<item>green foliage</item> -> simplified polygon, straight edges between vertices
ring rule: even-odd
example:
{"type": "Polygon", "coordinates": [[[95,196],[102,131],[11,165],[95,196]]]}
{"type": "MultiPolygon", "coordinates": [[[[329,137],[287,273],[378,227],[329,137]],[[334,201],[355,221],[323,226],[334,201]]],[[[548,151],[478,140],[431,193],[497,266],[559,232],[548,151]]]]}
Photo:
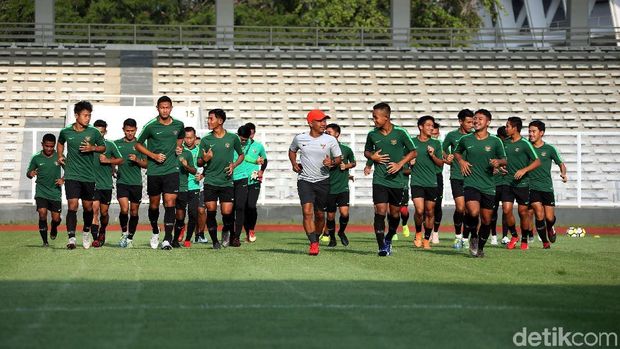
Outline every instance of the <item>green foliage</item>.
{"type": "Polygon", "coordinates": [[[0,2],[0,22],[28,22],[33,23],[35,19],[34,8],[34,1],[30,0],[4,0],[0,2]]]}

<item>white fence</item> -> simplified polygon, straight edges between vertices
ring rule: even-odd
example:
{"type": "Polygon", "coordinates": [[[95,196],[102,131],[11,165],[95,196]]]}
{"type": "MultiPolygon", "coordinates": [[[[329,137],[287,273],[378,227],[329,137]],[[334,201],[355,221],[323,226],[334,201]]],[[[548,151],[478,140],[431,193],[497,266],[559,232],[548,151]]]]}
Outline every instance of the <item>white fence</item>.
{"type": "MultiPolygon", "coordinates": [[[[620,164],[617,159],[620,155],[620,132],[554,132],[551,128],[545,137],[546,141],[556,146],[561,153],[568,169],[569,183],[562,183],[559,176],[559,169],[554,165],[552,170],[557,204],[565,206],[595,206],[620,207],[620,164]]],[[[3,149],[0,161],[2,172],[0,183],[0,203],[33,202],[34,188],[34,181],[30,181],[25,175],[30,157],[40,150],[40,140],[46,132],[57,134],[59,129],[7,128],[0,128],[0,145],[3,149]]],[[[291,141],[295,134],[306,131],[306,128],[293,129],[264,127],[258,127],[256,139],[265,145],[269,161],[259,202],[262,205],[282,205],[297,204],[296,175],[291,169],[287,153],[291,141]]],[[[372,176],[363,176],[364,162],[363,149],[368,129],[352,128],[343,128],[343,134],[339,140],[351,146],[358,162],[358,166],[350,171],[355,180],[350,183],[352,205],[372,205],[372,176]]],[[[452,198],[449,183],[449,170],[446,166],[444,170],[444,205],[452,205],[452,198]]],[[[416,134],[418,130],[410,129],[411,133],[416,134]]],[[[203,130],[198,133],[202,135],[207,132],[203,130]]],[[[447,127],[442,133],[448,132],[447,127]]]]}

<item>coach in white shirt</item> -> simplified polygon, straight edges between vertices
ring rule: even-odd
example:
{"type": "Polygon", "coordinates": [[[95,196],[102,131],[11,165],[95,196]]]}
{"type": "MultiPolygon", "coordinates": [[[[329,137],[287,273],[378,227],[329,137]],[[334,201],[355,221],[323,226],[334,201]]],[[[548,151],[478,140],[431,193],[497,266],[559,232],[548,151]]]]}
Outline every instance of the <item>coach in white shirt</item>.
{"type": "Polygon", "coordinates": [[[340,165],[341,159],[341,150],[335,137],[325,134],[327,115],[319,110],[311,110],[306,117],[310,130],[295,136],[289,148],[289,158],[294,172],[298,173],[298,192],[302,208],[304,229],[310,242],[309,255],[319,255],[319,236],[323,229],[325,222],[325,213],[329,188],[329,168],[340,165]],[[297,152],[300,152],[300,163],[297,162],[297,152]]]}

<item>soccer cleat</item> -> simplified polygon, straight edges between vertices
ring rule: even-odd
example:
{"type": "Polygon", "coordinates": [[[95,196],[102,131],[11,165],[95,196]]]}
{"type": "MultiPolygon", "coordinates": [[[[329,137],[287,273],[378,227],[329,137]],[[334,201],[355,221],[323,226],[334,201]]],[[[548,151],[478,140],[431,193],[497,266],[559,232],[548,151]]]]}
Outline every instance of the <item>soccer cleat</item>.
{"type": "Polygon", "coordinates": [[[507,249],[511,250],[515,248],[517,243],[519,240],[519,238],[517,237],[512,237],[506,246],[507,248],[507,249]]]}
{"type": "Polygon", "coordinates": [[[183,241],[185,233],[185,226],[183,226],[180,232],[180,234],[177,240],[179,243],[183,241]]]}
{"type": "Polygon", "coordinates": [[[469,239],[464,239],[466,238],[462,239],[462,248],[466,250],[469,249],[470,243],[469,239]]]}
{"type": "Polygon", "coordinates": [[[67,245],[66,245],[68,249],[72,250],[76,248],[76,238],[74,237],[70,237],[68,240],[68,241],[67,245]]]}
{"type": "Polygon", "coordinates": [[[159,234],[152,234],[152,236],[150,240],[150,245],[152,249],[157,249],[159,244],[159,234]]]}
{"type": "Polygon", "coordinates": [[[342,245],[346,247],[347,246],[349,245],[349,241],[347,237],[343,232],[342,234],[338,234],[339,237],[342,245]]]}
{"type": "Polygon", "coordinates": [[[230,246],[235,247],[239,247],[241,246],[240,239],[237,237],[233,237],[230,242],[230,246]]]}
{"type": "Polygon", "coordinates": [[[454,242],[452,247],[455,249],[459,250],[463,248],[463,244],[462,239],[458,238],[456,238],[455,237],[454,242]]]}
{"type": "Polygon", "coordinates": [[[527,250],[529,249],[528,242],[522,241],[520,247],[521,250],[527,250]]]}
{"type": "Polygon", "coordinates": [[[335,247],[337,246],[337,242],[335,238],[336,237],[332,238],[330,237],[329,243],[327,247],[335,247]]]}
{"type": "Polygon", "coordinates": [[[469,247],[469,251],[471,256],[476,257],[478,253],[478,237],[472,237],[470,240],[469,247]]]}
{"type": "Polygon", "coordinates": [[[119,242],[119,246],[123,248],[127,247],[128,235],[127,233],[123,233],[119,242]]]}
{"type": "Polygon", "coordinates": [[[221,242],[214,242],[213,245],[213,249],[216,250],[220,250],[222,247],[220,243],[221,242]]]}
{"type": "Polygon", "coordinates": [[[255,242],[256,240],[256,236],[254,230],[250,230],[249,234],[248,235],[247,241],[251,242],[255,242]]]}
{"type": "Polygon", "coordinates": [[[509,236],[504,236],[501,241],[502,244],[505,245],[509,243],[510,242],[510,238],[507,237],[509,236]]]}
{"type": "Polygon", "coordinates": [[[101,247],[104,245],[105,241],[105,234],[99,233],[96,240],[93,241],[92,246],[96,248],[101,247]]]}
{"type": "Polygon", "coordinates": [[[230,242],[230,232],[226,231],[223,231],[222,234],[222,239],[221,243],[222,247],[228,247],[228,246],[230,242]]]}
{"type": "Polygon", "coordinates": [[[319,254],[319,243],[317,242],[311,242],[310,244],[309,251],[309,255],[315,256],[319,254]]]}
{"type": "Polygon", "coordinates": [[[133,242],[133,240],[131,239],[127,239],[126,244],[126,246],[125,247],[129,249],[133,248],[134,247],[133,242]]]}
{"type": "Polygon", "coordinates": [[[491,236],[491,242],[490,244],[494,246],[497,246],[498,244],[498,240],[496,235],[492,235],[494,236],[491,236]]]}
{"type": "Polygon", "coordinates": [[[208,238],[205,237],[205,236],[201,236],[197,238],[195,242],[200,243],[207,243],[209,242],[208,238]]]}
{"type": "Polygon", "coordinates": [[[92,241],[92,237],[90,233],[91,232],[83,232],[83,246],[85,249],[89,249],[91,247],[92,241]]]}
{"type": "Polygon", "coordinates": [[[330,239],[329,235],[325,234],[321,234],[320,241],[323,242],[329,242],[330,240],[330,239]]]}
{"type": "Polygon", "coordinates": [[[398,241],[399,237],[398,239],[398,234],[396,234],[392,237],[392,241],[398,241]]]}
{"type": "Polygon", "coordinates": [[[57,236],[57,231],[53,231],[53,229],[50,233],[50,238],[51,240],[55,240],[57,236]]]}
{"type": "Polygon", "coordinates": [[[480,258],[484,258],[485,256],[484,251],[482,250],[478,250],[477,254],[473,257],[480,258]]]}
{"type": "Polygon", "coordinates": [[[439,236],[438,232],[432,232],[431,236],[431,240],[432,244],[439,244],[439,236]]]}
{"type": "Polygon", "coordinates": [[[402,231],[403,237],[409,237],[410,235],[410,231],[408,225],[403,225],[402,227],[402,231]]]}
{"type": "Polygon", "coordinates": [[[550,231],[547,232],[548,238],[548,239],[551,243],[555,243],[556,241],[557,236],[555,230],[553,226],[550,231]]]}
{"type": "Polygon", "coordinates": [[[389,255],[389,253],[385,246],[384,247],[379,249],[378,252],[378,256],[384,257],[389,255]]]}
{"type": "Polygon", "coordinates": [[[164,250],[172,250],[173,247],[171,245],[169,241],[165,240],[161,242],[161,249],[164,250]]]}
{"type": "Polygon", "coordinates": [[[532,242],[534,241],[534,237],[532,233],[531,235],[528,235],[528,242],[532,242]]]}
{"type": "Polygon", "coordinates": [[[48,242],[44,242],[42,245],[42,247],[49,247],[49,243],[48,242]]]}
{"type": "Polygon", "coordinates": [[[431,240],[429,239],[424,239],[423,242],[423,249],[426,250],[430,250],[431,248],[431,240]]]}
{"type": "Polygon", "coordinates": [[[392,241],[385,240],[384,243],[385,249],[387,253],[388,256],[392,254],[392,241]]]}
{"type": "Polygon", "coordinates": [[[180,248],[181,246],[179,241],[175,239],[174,238],[171,244],[172,247],[175,248],[180,248]]]}
{"type": "Polygon", "coordinates": [[[422,247],[422,233],[420,232],[416,232],[414,242],[414,246],[418,248],[422,247]]]}
{"type": "Polygon", "coordinates": [[[551,245],[550,242],[543,242],[543,249],[550,249],[551,245]]]}
{"type": "Polygon", "coordinates": [[[191,248],[191,243],[192,245],[191,241],[186,241],[188,240],[184,241],[183,247],[186,248],[191,248]]]}

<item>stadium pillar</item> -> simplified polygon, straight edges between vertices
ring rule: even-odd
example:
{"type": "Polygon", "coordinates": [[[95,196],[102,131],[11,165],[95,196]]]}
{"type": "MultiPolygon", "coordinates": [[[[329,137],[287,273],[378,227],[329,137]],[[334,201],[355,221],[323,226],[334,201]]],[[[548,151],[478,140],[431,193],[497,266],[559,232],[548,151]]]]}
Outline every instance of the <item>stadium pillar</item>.
{"type": "Polygon", "coordinates": [[[218,46],[234,46],[234,4],[233,0],[216,0],[216,42],[218,46]]]}
{"type": "MultiPolygon", "coordinates": [[[[612,16],[613,23],[613,27],[616,28],[620,27],[620,0],[609,0],[610,9],[612,16]]],[[[616,31],[616,33],[617,45],[620,46],[620,31],[616,31]]]]}
{"type": "Polygon", "coordinates": [[[392,45],[395,47],[410,47],[411,8],[411,0],[391,0],[391,18],[392,40],[392,45]]]}
{"type": "Polygon", "coordinates": [[[589,36],[588,29],[588,21],[590,10],[589,1],[577,0],[567,0],[567,18],[570,26],[570,30],[567,36],[569,46],[588,46],[588,40],[589,36]]]}
{"type": "Polygon", "coordinates": [[[35,0],[35,42],[40,44],[53,43],[54,41],[54,27],[55,21],[54,17],[55,11],[55,0],[35,0]]]}

